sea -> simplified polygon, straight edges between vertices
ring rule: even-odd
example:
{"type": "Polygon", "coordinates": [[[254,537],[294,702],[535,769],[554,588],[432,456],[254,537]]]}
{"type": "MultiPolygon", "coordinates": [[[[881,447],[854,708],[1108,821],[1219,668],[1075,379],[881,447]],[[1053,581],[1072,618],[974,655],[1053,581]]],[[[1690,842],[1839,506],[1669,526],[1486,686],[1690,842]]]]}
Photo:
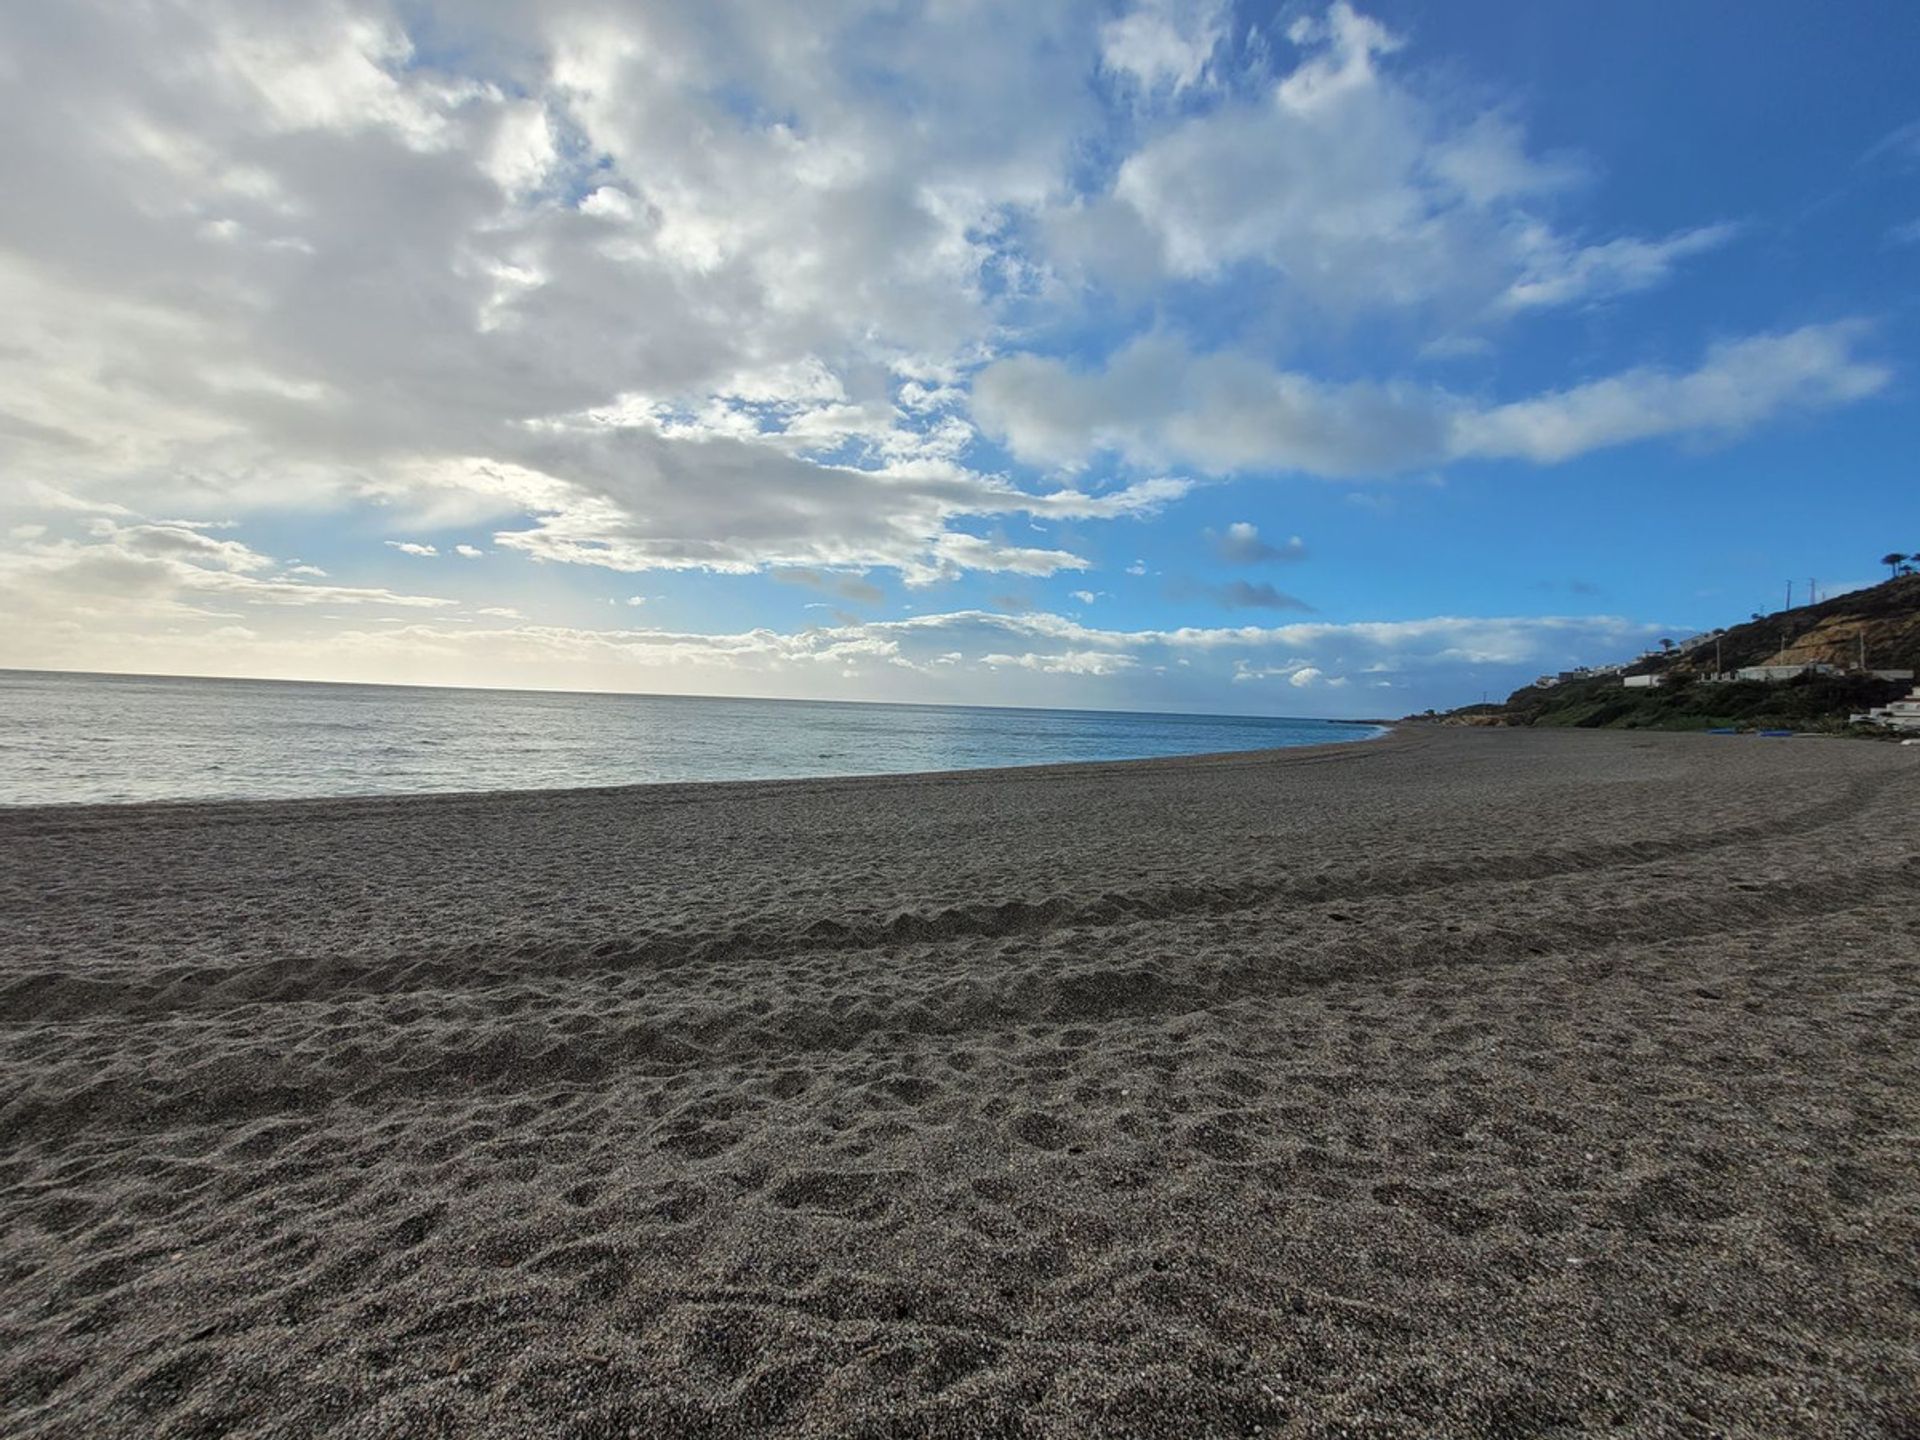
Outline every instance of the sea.
{"type": "Polygon", "coordinates": [[[0,670],[0,805],[410,794],[899,773],[1200,754],[1365,740],[1382,729],[1361,723],[1292,718],[448,688],[0,670]]]}

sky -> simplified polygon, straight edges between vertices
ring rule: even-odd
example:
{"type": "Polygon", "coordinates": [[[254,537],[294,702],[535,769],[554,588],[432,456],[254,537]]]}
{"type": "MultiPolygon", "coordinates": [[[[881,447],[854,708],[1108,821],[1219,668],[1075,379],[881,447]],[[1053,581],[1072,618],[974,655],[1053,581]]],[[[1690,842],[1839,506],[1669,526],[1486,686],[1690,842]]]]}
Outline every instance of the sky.
{"type": "Polygon", "coordinates": [[[1797,599],[1872,582],[1882,553],[1920,551],[1920,5],[1752,0],[1273,4],[1000,0],[647,0],[67,0],[0,8],[0,666],[584,689],[1336,716],[1393,715],[1500,695],[1542,672],[1603,661],[1797,599]]]}

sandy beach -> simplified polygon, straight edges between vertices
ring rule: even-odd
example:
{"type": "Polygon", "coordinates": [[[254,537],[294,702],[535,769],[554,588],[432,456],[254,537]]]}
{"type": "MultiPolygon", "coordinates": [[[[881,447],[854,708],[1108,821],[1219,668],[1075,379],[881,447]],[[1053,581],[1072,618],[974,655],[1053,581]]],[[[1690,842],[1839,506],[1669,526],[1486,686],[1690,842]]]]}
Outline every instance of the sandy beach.
{"type": "Polygon", "coordinates": [[[1916,1435],[1920,1420],[1920,752],[1839,741],[1409,727],[1369,744],[1251,756],[912,777],[475,796],[0,811],[0,1431],[11,1437],[183,1436],[1916,1435]]]}

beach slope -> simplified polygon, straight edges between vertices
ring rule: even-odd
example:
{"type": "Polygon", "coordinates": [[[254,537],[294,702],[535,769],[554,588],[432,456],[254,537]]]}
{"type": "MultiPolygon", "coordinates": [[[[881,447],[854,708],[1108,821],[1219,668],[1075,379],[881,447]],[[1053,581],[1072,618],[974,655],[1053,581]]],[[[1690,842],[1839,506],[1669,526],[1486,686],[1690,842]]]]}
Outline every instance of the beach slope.
{"type": "Polygon", "coordinates": [[[1855,742],[1409,727],[1369,744],[1253,756],[925,776],[536,794],[0,811],[0,1431],[10,1436],[1218,1435],[1914,1435],[1920,1412],[1920,752],[1855,742]]]}

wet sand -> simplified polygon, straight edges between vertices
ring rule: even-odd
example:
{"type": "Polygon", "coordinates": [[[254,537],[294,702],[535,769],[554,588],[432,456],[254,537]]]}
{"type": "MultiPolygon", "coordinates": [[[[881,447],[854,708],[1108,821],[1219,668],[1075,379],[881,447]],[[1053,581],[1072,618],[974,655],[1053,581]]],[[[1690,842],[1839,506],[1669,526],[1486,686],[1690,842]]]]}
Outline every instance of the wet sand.
{"type": "Polygon", "coordinates": [[[488,796],[0,811],[0,1432],[9,1436],[1386,1435],[1903,1436],[1920,1429],[1920,752],[1863,742],[1409,728],[1369,744],[1262,756],[930,776],[488,796]]]}

